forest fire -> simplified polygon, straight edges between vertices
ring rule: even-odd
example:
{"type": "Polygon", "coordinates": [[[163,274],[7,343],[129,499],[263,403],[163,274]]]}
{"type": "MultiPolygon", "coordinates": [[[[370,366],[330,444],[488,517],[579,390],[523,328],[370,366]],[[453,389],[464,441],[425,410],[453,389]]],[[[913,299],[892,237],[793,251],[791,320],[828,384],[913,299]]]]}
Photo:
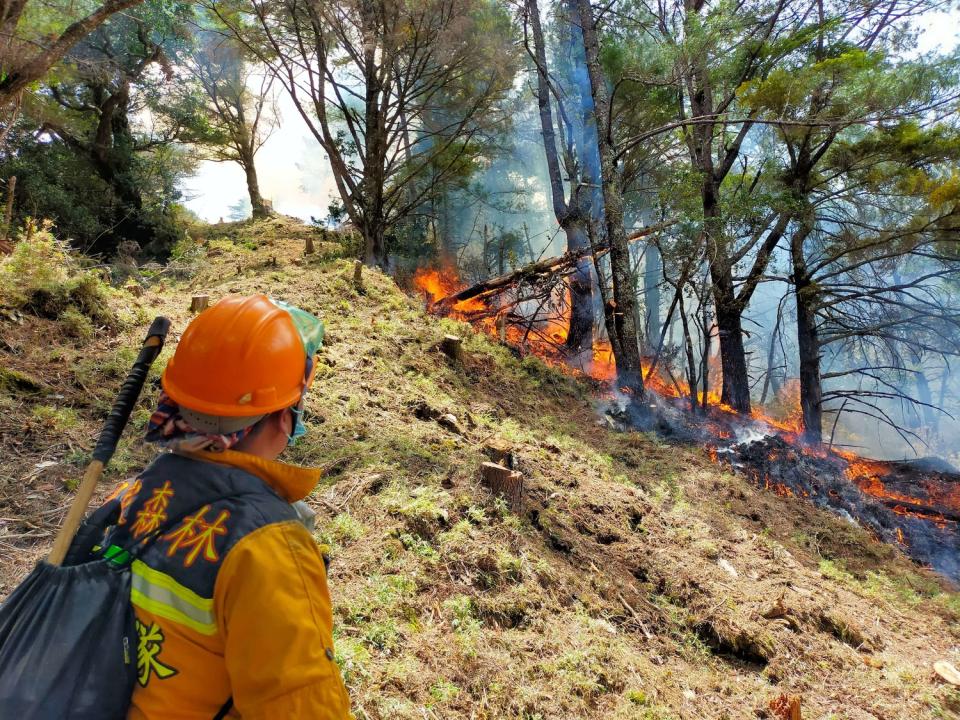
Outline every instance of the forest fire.
{"type": "MultiPolygon", "coordinates": [[[[547,312],[531,321],[518,314],[515,309],[501,309],[476,298],[455,303],[446,313],[453,317],[471,323],[474,328],[501,339],[525,353],[534,355],[550,365],[577,375],[585,375],[602,382],[611,382],[617,374],[611,344],[605,339],[594,339],[591,356],[585,359],[571,361],[564,353],[564,345],[567,339],[569,320],[569,303],[562,300],[547,312]]],[[[413,285],[425,299],[430,310],[440,301],[463,287],[455,271],[420,268],[413,277],[413,285]]]]}
{"type": "MultiPolygon", "coordinates": [[[[870,529],[880,540],[898,545],[918,563],[929,565],[960,583],[960,474],[945,462],[932,460],[905,462],[871,460],[843,450],[809,447],[801,441],[802,425],[796,387],[788,388],[785,417],[774,417],[756,407],[747,419],[722,403],[716,390],[707,394],[705,413],[689,413],[690,389],[650,358],[643,358],[644,383],[657,410],[657,431],[669,438],[704,446],[711,459],[747,476],[754,484],[785,498],[803,498],[870,529]]],[[[524,312],[522,303],[473,298],[442,306],[442,312],[463,321],[525,354],[534,354],[550,366],[612,386],[617,373],[611,345],[605,338],[595,337],[589,358],[570,358],[565,350],[570,310],[568,291],[555,292],[530,313],[524,312]]],[[[464,288],[455,272],[420,269],[412,281],[426,301],[428,310],[438,311],[441,301],[464,288]]],[[[638,423],[612,387],[605,413],[626,430],[638,423]]],[[[697,398],[697,405],[704,405],[702,396],[697,398]]]]}

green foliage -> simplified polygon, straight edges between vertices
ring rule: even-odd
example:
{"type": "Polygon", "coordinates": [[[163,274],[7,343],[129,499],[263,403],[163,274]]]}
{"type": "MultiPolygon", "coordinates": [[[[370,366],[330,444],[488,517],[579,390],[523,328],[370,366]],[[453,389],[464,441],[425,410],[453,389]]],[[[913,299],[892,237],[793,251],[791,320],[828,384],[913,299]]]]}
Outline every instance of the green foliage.
{"type": "Polygon", "coordinates": [[[26,98],[20,118],[9,135],[0,174],[19,177],[16,210],[20,219],[29,214],[52,219],[73,245],[86,251],[112,254],[124,240],[133,241],[151,255],[163,256],[182,234],[173,206],[179,198],[178,182],[192,166],[192,159],[173,143],[177,133],[160,110],[169,104],[166,83],[172,79],[172,68],[184,46],[192,3],[150,0],[110,19],[71,49],[44,86],[26,98]],[[137,120],[145,112],[152,112],[153,122],[148,128],[137,120]]]}
{"type": "Polygon", "coordinates": [[[89,318],[74,307],[68,307],[60,316],[60,324],[66,334],[81,341],[88,341],[92,339],[94,334],[94,328],[89,318]]]}
{"type": "Polygon", "coordinates": [[[94,271],[83,269],[76,257],[46,230],[33,235],[30,242],[17,243],[11,255],[0,262],[0,303],[27,311],[39,316],[52,319],[64,318],[67,333],[80,339],[88,339],[92,336],[94,324],[114,327],[119,322],[110,304],[114,291],[101,281],[94,271]]]}

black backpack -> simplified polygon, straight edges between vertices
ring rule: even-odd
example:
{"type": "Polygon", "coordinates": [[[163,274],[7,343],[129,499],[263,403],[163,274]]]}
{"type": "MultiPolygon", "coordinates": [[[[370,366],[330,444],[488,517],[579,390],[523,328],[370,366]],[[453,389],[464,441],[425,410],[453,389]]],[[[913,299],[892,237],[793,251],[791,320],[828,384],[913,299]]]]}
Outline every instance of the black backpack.
{"type": "MultiPolygon", "coordinates": [[[[218,495],[171,519],[144,540],[118,552],[112,547],[109,560],[99,546],[106,532],[119,519],[120,503],[114,500],[98,509],[83,523],[61,567],[41,560],[29,576],[18,586],[0,608],[0,720],[125,720],[137,674],[138,637],[131,597],[131,564],[160,536],[207,503],[222,499],[218,495]]],[[[214,720],[224,718],[232,706],[232,698],[220,710],[214,720]]]]}

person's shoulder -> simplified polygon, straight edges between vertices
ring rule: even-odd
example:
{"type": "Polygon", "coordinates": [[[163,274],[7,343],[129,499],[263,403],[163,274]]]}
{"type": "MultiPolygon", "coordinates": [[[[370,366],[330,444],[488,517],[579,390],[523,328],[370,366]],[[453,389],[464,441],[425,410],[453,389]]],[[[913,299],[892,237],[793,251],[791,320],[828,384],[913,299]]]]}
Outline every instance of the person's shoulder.
{"type": "Polygon", "coordinates": [[[215,583],[214,597],[225,598],[229,595],[257,596],[262,593],[273,594],[280,586],[288,589],[283,595],[288,597],[299,596],[304,600],[318,592],[326,599],[327,589],[326,567],[319,547],[310,533],[296,520],[267,524],[241,538],[232,548],[224,560],[215,583]],[[293,588],[301,588],[303,592],[293,592],[293,588]]]}

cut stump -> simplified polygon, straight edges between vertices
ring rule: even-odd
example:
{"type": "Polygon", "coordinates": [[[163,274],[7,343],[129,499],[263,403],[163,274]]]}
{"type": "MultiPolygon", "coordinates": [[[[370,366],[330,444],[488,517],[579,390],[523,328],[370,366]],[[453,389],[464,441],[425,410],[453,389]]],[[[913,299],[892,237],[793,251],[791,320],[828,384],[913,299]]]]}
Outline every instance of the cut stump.
{"type": "Polygon", "coordinates": [[[480,469],[482,482],[489,487],[494,494],[503,496],[515,511],[522,507],[523,491],[523,474],[492,462],[483,462],[480,469]]]}
{"type": "Polygon", "coordinates": [[[511,470],[515,468],[515,463],[512,449],[509,445],[503,444],[495,440],[486,442],[483,446],[483,453],[494,463],[505,467],[511,470]]]}
{"type": "Polygon", "coordinates": [[[960,671],[950,663],[945,661],[937,661],[933,666],[936,674],[939,678],[948,683],[955,686],[960,686],[960,671]]]}
{"type": "Polygon", "coordinates": [[[769,708],[773,715],[778,720],[802,720],[801,707],[801,698],[797,696],[790,696],[785,694],[781,694],[769,703],[769,708]]]}
{"type": "Polygon", "coordinates": [[[209,295],[198,295],[192,297],[190,311],[195,313],[206,309],[209,305],[209,295]]]}
{"type": "Polygon", "coordinates": [[[452,360],[458,363],[462,363],[463,359],[462,340],[459,336],[446,335],[440,343],[439,348],[443,353],[452,360]]]}

